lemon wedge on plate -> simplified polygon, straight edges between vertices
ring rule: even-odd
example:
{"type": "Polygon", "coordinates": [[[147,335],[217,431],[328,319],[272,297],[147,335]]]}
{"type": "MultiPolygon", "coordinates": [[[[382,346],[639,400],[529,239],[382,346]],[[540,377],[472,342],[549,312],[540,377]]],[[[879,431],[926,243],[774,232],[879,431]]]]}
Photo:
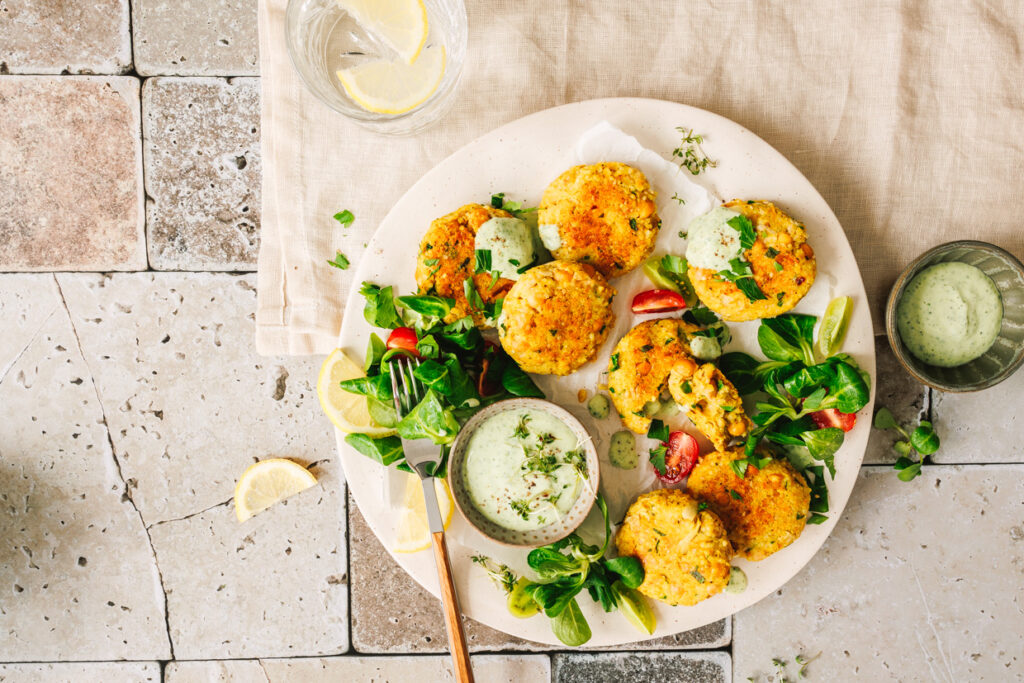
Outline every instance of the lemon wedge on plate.
{"type": "Polygon", "coordinates": [[[365,62],[350,68],[337,71],[337,75],[349,97],[366,110],[377,113],[396,114],[407,112],[417,107],[433,95],[442,80],[445,69],[446,54],[443,45],[427,47],[412,64],[399,61],[378,60],[365,62]]]}
{"type": "Polygon", "coordinates": [[[363,29],[377,37],[397,52],[406,63],[411,64],[417,59],[427,39],[429,28],[427,13],[423,0],[338,0],[338,5],[349,14],[363,29]]]}
{"type": "Polygon", "coordinates": [[[290,496],[309,488],[317,483],[316,477],[301,465],[288,459],[274,458],[258,462],[248,467],[236,485],[234,497],[236,515],[239,522],[243,522],[274,504],[290,496]]]}
{"type": "MultiPolygon", "coordinates": [[[[421,481],[417,474],[408,474],[395,545],[392,550],[398,553],[413,553],[429,548],[432,544],[421,481]]],[[[453,501],[445,479],[434,478],[434,483],[440,514],[444,522],[444,529],[448,528],[452,517],[453,501]]]]}
{"type": "Polygon", "coordinates": [[[374,438],[379,438],[394,433],[393,429],[378,425],[370,415],[365,397],[345,391],[339,385],[340,381],[366,376],[364,370],[340,349],[335,349],[324,361],[317,380],[317,393],[323,410],[337,428],[346,433],[364,433],[374,438]]]}

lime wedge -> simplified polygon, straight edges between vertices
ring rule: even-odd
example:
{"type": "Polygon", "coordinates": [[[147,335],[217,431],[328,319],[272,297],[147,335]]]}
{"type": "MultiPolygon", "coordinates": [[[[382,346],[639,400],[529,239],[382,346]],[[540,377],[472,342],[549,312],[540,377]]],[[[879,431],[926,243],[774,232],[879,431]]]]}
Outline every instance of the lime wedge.
{"type": "Polygon", "coordinates": [[[618,598],[618,605],[623,614],[630,623],[639,630],[649,635],[653,634],[656,628],[656,618],[644,596],[634,589],[629,588],[619,579],[611,586],[618,598]]]}
{"type": "Polygon", "coordinates": [[[852,297],[842,296],[834,299],[830,302],[823,316],[819,327],[816,347],[817,351],[824,359],[838,352],[841,347],[847,328],[853,304],[852,297]]]}

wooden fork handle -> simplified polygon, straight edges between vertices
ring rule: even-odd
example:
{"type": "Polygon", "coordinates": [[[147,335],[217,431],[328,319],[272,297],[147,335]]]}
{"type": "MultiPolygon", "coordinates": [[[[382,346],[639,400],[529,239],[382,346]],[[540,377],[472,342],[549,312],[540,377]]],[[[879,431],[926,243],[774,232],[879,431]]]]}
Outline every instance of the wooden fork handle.
{"type": "Polygon", "coordinates": [[[473,683],[474,679],[470,662],[468,647],[462,623],[461,615],[445,539],[444,531],[432,533],[434,552],[438,573],[448,639],[454,667],[455,679],[458,683],[473,683]]]}

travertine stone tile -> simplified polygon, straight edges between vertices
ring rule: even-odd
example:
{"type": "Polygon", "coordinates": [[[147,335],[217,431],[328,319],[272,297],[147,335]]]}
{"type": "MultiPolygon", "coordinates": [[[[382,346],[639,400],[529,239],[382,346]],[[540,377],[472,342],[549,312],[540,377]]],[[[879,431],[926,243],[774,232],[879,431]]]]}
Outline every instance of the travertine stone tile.
{"type": "Polygon", "coordinates": [[[62,74],[120,74],[131,70],[131,49],[129,0],[93,0],[89,3],[48,0],[8,0],[0,5],[0,74],[62,74]]]}
{"type": "Polygon", "coordinates": [[[348,588],[344,511],[344,485],[337,477],[332,462],[313,469],[319,484],[259,514],[242,524],[237,521],[232,504],[223,504],[180,520],[154,524],[150,529],[167,590],[170,633],[177,659],[307,656],[344,653],[348,650],[348,588]]]}
{"type": "Polygon", "coordinates": [[[146,80],[142,95],[148,248],[150,265],[157,270],[255,270],[259,241],[261,163],[259,149],[259,80],[250,78],[227,79],[207,78],[155,78],[146,80]]]}
{"type": "MultiPolygon", "coordinates": [[[[94,370],[116,450],[126,476],[135,482],[134,498],[147,524],[185,517],[230,499],[241,471],[259,457],[292,457],[302,462],[333,461],[335,450],[330,424],[319,407],[314,386],[320,359],[258,357],[253,347],[255,276],[199,273],[142,273],[114,275],[58,275],[78,329],[86,357],[94,370]]],[[[340,477],[340,468],[323,463],[340,477]]]]}
{"type": "Polygon", "coordinates": [[[734,649],[736,681],[751,676],[763,682],[773,673],[772,657],[790,661],[789,680],[795,680],[794,656],[822,654],[807,669],[810,680],[986,680],[997,681],[1016,680],[1024,676],[1020,636],[1024,629],[1024,608],[1021,604],[1020,579],[1024,561],[1024,465],[997,465],[982,467],[935,466],[910,483],[902,483],[888,467],[864,467],[842,519],[824,546],[804,569],[774,595],[735,615],[734,649]]]}
{"type": "MultiPolygon", "coordinates": [[[[433,683],[452,680],[450,656],[369,657],[344,656],[312,659],[274,659],[207,662],[171,662],[166,669],[166,683],[247,683],[254,680],[281,683],[300,681],[304,683],[333,683],[337,681],[356,681],[370,683],[417,681],[433,683]]],[[[471,658],[476,680],[486,683],[534,683],[550,680],[550,665],[547,655],[475,655],[471,658]]]]}
{"type": "Polygon", "coordinates": [[[728,652],[685,652],[667,653],[663,652],[629,653],[617,653],[571,654],[556,654],[552,656],[553,683],[589,683],[595,681],[652,681],[680,683],[731,683],[731,662],[728,652]]]}
{"type": "Polygon", "coordinates": [[[109,270],[146,269],[138,80],[132,77],[77,77],[9,76],[0,78],[0,118],[4,129],[0,142],[0,271],[109,270]]]}
{"type": "Polygon", "coordinates": [[[160,0],[135,0],[132,4],[132,28],[136,71],[145,76],[163,75],[232,76],[258,75],[257,3],[247,0],[181,0],[171,3],[160,0]]]}
{"type": "Polygon", "coordinates": [[[941,443],[940,449],[930,459],[937,463],[1024,463],[1024,394],[1024,371],[1019,371],[999,384],[980,392],[958,394],[933,391],[933,418],[941,443]]]}
{"type": "Polygon", "coordinates": [[[0,683],[107,683],[114,680],[120,683],[157,683],[161,681],[160,665],[156,662],[90,662],[86,663],[9,664],[0,664],[0,683]]]}
{"type": "MultiPolygon", "coordinates": [[[[927,417],[928,388],[911,377],[898,362],[885,335],[875,336],[877,382],[876,391],[876,410],[882,406],[887,407],[902,425],[914,427],[919,421],[927,417]]],[[[900,456],[892,449],[892,445],[900,436],[893,431],[883,431],[872,429],[865,454],[864,462],[868,464],[892,463],[900,456]]],[[[870,419],[866,416],[859,419],[870,419]]]]}
{"type": "MultiPolygon", "coordinates": [[[[350,566],[352,575],[351,587],[352,641],[357,652],[395,654],[445,652],[447,640],[438,600],[415,582],[390,556],[366,523],[354,500],[349,497],[350,566]]],[[[721,647],[728,644],[732,635],[729,620],[723,620],[691,631],[642,643],[617,646],[615,650],[676,649],[721,647]]],[[[472,650],[548,651],[559,648],[514,637],[467,618],[464,626],[472,650]]]]}
{"type": "Polygon", "coordinates": [[[80,352],[78,340],[52,275],[1,275],[0,280],[0,329],[7,329],[8,320],[16,323],[26,309],[35,308],[46,316],[33,335],[21,338],[25,345],[0,381],[0,592],[0,661],[167,659],[170,655],[164,616],[164,596],[150,541],[130,496],[131,492],[113,455],[90,369],[80,352]]]}

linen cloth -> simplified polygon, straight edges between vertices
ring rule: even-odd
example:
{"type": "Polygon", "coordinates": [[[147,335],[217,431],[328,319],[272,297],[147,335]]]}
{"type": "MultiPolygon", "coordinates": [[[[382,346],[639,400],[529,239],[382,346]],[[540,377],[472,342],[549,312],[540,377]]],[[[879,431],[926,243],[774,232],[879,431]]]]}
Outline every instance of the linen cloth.
{"type": "MultiPolygon", "coordinates": [[[[1024,257],[1024,233],[1016,210],[1024,172],[1024,4],[1015,1],[891,0],[846,3],[794,0],[788,2],[615,0],[467,0],[470,45],[455,105],[441,122],[412,137],[387,137],[365,130],[329,109],[304,90],[286,52],[283,23],[286,0],[260,0],[259,22],[262,87],[263,212],[255,343],[262,354],[323,354],[334,348],[355,268],[343,272],[326,264],[338,248],[356,265],[378,223],[407,188],[441,159],[485,132],[527,114],[563,103],[602,97],[631,96],[666,99],[704,108],[737,121],[776,147],[806,175],[835,211],[853,246],[879,331],[887,293],[902,267],[927,248],[954,239],[985,239],[1024,257]],[[331,216],[345,207],[355,213],[355,224],[343,229],[331,216]]],[[[417,241],[433,216],[424,216],[423,225],[409,226],[409,239],[417,241]]]]}

